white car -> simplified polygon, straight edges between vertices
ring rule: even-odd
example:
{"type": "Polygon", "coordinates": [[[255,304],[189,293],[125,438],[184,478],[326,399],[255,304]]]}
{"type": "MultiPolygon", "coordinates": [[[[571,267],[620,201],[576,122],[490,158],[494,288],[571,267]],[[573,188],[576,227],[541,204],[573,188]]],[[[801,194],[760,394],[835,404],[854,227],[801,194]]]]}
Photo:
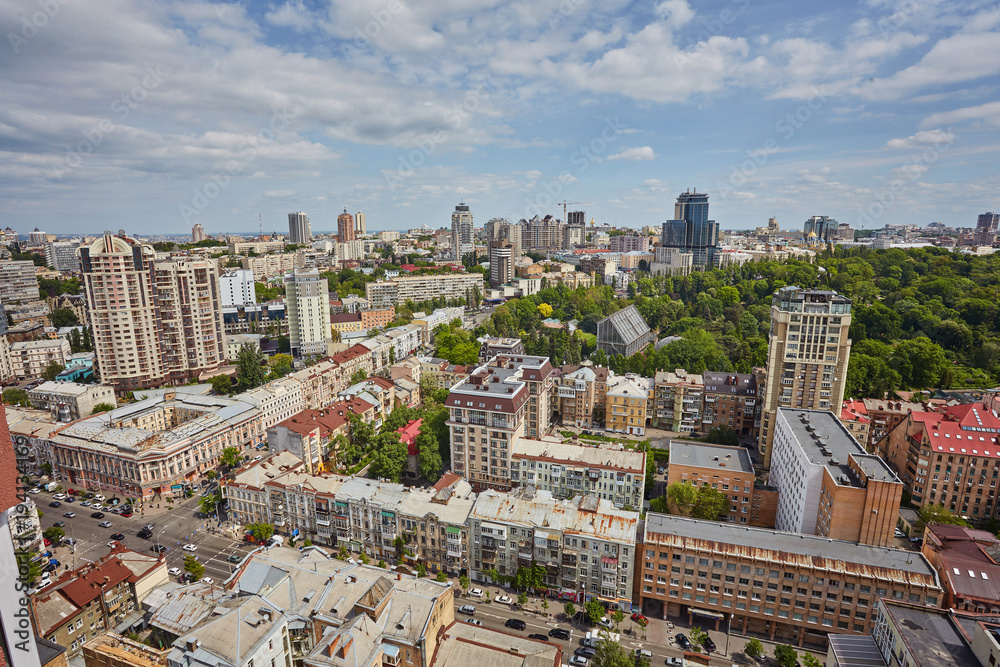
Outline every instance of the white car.
{"type": "Polygon", "coordinates": [[[62,500],[66,499],[66,495],[62,493],[57,493],[52,497],[56,500],[62,500]]]}
{"type": "Polygon", "coordinates": [[[180,568],[174,567],[169,569],[168,570],[168,574],[172,576],[176,576],[180,575],[182,571],[180,568]]]}
{"type": "Polygon", "coordinates": [[[212,578],[208,577],[202,577],[200,581],[204,583],[211,584],[209,585],[214,584],[214,580],[212,578]]]}
{"type": "Polygon", "coordinates": [[[115,541],[111,541],[106,544],[110,547],[108,548],[113,548],[119,544],[119,542],[115,541]]]}
{"type": "Polygon", "coordinates": [[[258,455],[253,458],[253,460],[254,462],[262,460],[263,456],[262,455],[258,455]]]}
{"type": "Polygon", "coordinates": [[[483,598],[483,593],[482,589],[477,588],[473,588],[469,593],[469,596],[477,598],[483,598]]]}
{"type": "Polygon", "coordinates": [[[94,501],[100,502],[104,502],[107,498],[102,495],[99,494],[94,497],[94,501]]]}
{"type": "Polygon", "coordinates": [[[513,599],[508,596],[504,595],[499,595],[495,597],[494,601],[500,604],[509,605],[513,603],[513,599]]]}
{"type": "Polygon", "coordinates": [[[193,544],[185,544],[182,548],[184,551],[193,552],[197,550],[197,546],[193,544]]]}
{"type": "Polygon", "coordinates": [[[599,625],[609,629],[613,627],[613,622],[610,618],[605,616],[600,618],[599,625]]]}
{"type": "Polygon", "coordinates": [[[104,509],[103,505],[95,502],[90,505],[91,509],[96,510],[100,510],[104,509]]]}
{"type": "Polygon", "coordinates": [[[472,618],[468,618],[465,622],[472,625],[478,626],[482,626],[482,622],[478,619],[472,618]]]}
{"type": "Polygon", "coordinates": [[[29,492],[30,494],[35,495],[40,493],[40,489],[37,488],[33,488],[29,490],[29,492]]]}

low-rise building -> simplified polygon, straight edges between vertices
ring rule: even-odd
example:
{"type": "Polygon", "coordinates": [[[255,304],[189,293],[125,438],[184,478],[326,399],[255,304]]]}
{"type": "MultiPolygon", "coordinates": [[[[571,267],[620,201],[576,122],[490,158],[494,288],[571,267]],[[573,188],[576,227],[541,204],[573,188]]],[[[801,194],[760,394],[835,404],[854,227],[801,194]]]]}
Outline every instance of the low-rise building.
{"type": "Polygon", "coordinates": [[[703,395],[704,405],[700,430],[705,433],[714,428],[729,428],[742,437],[755,437],[759,430],[762,408],[763,386],[763,372],[761,368],[759,373],[749,374],[706,371],[702,374],[704,388],[703,395]]]}
{"type": "Polygon", "coordinates": [[[270,381],[266,384],[238,395],[235,398],[253,405],[261,412],[262,426],[265,430],[305,410],[303,386],[299,380],[292,376],[270,381]]]}
{"type": "Polygon", "coordinates": [[[933,524],[926,525],[923,535],[922,553],[939,574],[945,592],[944,607],[984,614],[1000,615],[1000,540],[990,532],[957,525],[933,524]]]}
{"type": "Polygon", "coordinates": [[[653,404],[654,394],[654,383],[653,379],[631,374],[609,378],[605,402],[605,429],[614,432],[641,436],[645,434],[645,428],[651,425],[651,418],[646,409],[653,404]]]}
{"type": "Polygon", "coordinates": [[[672,372],[659,370],[654,377],[654,392],[652,412],[652,423],[654,427],[675,432],[697,434],[702,432],[705,387],[703,376],[689,373],[682,369],[677,369],[672,372]]]}
{"type": "Polygon", "coordinates": [[[570,498],[580,495],[593,495],[610,501],[618,508],[633,509],[642,507],[645,487],[646,452],[627,450],[621,445],[564,443],[558,438],[546,436],[539,440],[521,438],[516,444],[511,463],[511,486],[531,486],[550,492],[556,498],[570,498]]]}
{"type": "Polygon", "coordinates": [[[556,382],[557,399],[556,408],[563,425],[571,425],[580,428],[587,429],[600,425],[601,421],[595,414],[595,408],[599,408],[603,412],[606,399],[609,379],[614,377],[614,373],[604,366],[584,365],[564,365],[556,382]]]}
{"type": "Polygon", "coordinates": [[[82,652],[85,667],[168,667],[167,656],[171,648],[159,649],[111,632],[107,632],[97,636],[82,646],[82,652]]]}
{"type": "Polygon", "coordinates": [[[647,616],[659,618],[681,617],[687,622],[714,623],[713,628],[720,631],[722,622],[730,623],[734,632],[766,636],[770,641],[825,648],[827,633],[870,633],[878,598],[889,598],[938,609],[944,594],[935,571],[920,554],[793,533],[652,513],[646,515],[643,544],[637,545],[642,554],[637,601],[647,616]]]}
{"type": "Polygon", "coordinates": [[[779,490],[776,525],[779,530],[813,534],[879,546],[892,545],[904,485],[888,465],[877,456],[868,454],[833,413],[823,410],[778,408],[774,422],[770,483],[779,490]]]}
{"type": "Polygon", "coordinates": [[[610,356],[617,354],[629,357],[641,351],[650,344],[654,342],[655,338],[644,318],[634,305],[630,305],[599,321],[597,325],[597,348],[604,351],[610,356]]]}
{"type": "Polygon", "coordinates": [[[677,440],[671,440],[669,447],[669,460],[667,484],[686,482],[697,486],[709,485],[728,497],[726,521],[760,527],[774,528],[778,501],[778,492],[775,488],[757,484],[752,461],[746,448],[707,444],[677,440]]]}
{"type": "MultiPolygon", "coordinates": [[[[360,397],[346,401],[339,402],[318,410],[305,410],[267,429],[268,451],[272,453],[287,451],[304,462],[306,471],[311,473],[324,470],[327,450],[336,434],[348,434],[351,413],[363,419],[370,416],[376,406],[360,397]]],[[[336,458],[336,451],[330,453],[336,458]]]]}
{"type": "Polygon", "coordinates": [[[481,493],[469,518],[470,578],[477,581],[488,581],[494,571],[501,576],[515,576],[519,568],[541,565],[545,568],[544,587],[547,593],[564,600],[582,602],[597,600],[614,608],[630,610],[639,512],[616,509],[610,501],[592,495],[575,497],[571,500],[555,500],[551,493],[528,486],[506,494],[490,490],[481,493]]]}
{"type": "Polygon", "coordinates": [[[338,393],[338,400],[343,401],[358,397],[375,407],[370,422],[376,429],[380,428],[385,419],[390,415],[395,406],[395,385],[389,380],[382,377],[372,377],[354,384],[338,393]]]}
{"type": "Polygon", "coordinates": [[[486,338],[482,339],[479,354],[479,363],[484,363],[496,356],[500,355],[510,357],[524,355],[525,351],[523,341],[518,338],[486,338]]]}
{"type": "Polygon", "coordinates": [[[71,353],[69,342],[65,339],[58,338],[16,342],[10,345],[10,352],[11,368],[15,376],[20,379],[40,378],[47,366],[53,363],[64,366],[71,353]]]}
{"type": "Polygon", "coordinates": [[[910,412],[920,412],[926,408],[919,403],[896,400],[866,398],[861,400],[865,408],[864,414],[868,416],[871,422],[869,432],[869,438],[868,442],[862,442],[870,452],[877,453],[882,440],[901,422],[906,420],[907,416],[910,412]]]}
{"type": "Polygon", "coordinates": [[[868,415],[867,410],[863,401],[855,399],[848,399],[843,401],[839,418],[841,422],[854,438],[869,451],[871,451],[869,446],[872,421],[868,415]]]}
{"type": "Polygon", "coordinates": [[[90,415],[98,404],[107,404],[114,408],[117,404],[113,387],[100,385],[47,381],[28,392],[29,399],[36,408],[48,410],[54,419],[65,422],[77,420],[90,415]]]}
{"type": "Polygon", "coordinates": [[[362,330],[367,331],[374,329],[382,329],[388,326],[395,318],[395,306],[389,306],[388,308],[380,309],[369,309],[360,311],[362,330]]]}
{"type": "Polygon", "coordinates": [[[466,381],[476,366],[452,364],[446,360],[434,357],[418,357],[421,377],[430,377],[434,378],[439,389],[449,389],[457,383],[466,381]]]}

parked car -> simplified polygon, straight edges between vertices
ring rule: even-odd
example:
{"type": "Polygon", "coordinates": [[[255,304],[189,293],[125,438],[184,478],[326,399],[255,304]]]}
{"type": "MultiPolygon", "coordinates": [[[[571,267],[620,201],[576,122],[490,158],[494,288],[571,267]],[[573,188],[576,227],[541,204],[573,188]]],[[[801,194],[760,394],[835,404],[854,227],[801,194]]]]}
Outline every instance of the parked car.
{"type": "Polygon", "coordinates": [[[40,489],[36,487],[29,490],[29,493],[33,495],[40,493],[40,489]]]}
{"type": "Polygon", "coordinates": [[[504,625],[508,628],[520,631],[526,629],[526,624],[524,620],[518,619],[512,619],[507,620],[504,625]]]}
{"type": "Polygon", "coordinates": [[[553,628],[548,632],[549,637],[556,639],[565,640],[569,640],[571,635],[569,631],[563,628],[553,628]]]}
{"type": "Polygon", "coordinates": [[[121,516],[127,518],[132,516],[134,514],[130,511],[122,511],[120,515],[121,516]]]}
{"type": "Polygon", "coordinates": [[[469,597],[482,598],[484,594],[482,590],[483,589],[475,588],[469,591],[469,597]]]}
{"type": "Polygon", "coordinates": [[[599,621],[599,625],[605,628],[610,629],[612,628],[614,624],[612,620],[608,617],[604,616],[599,621]]]}
{"type": "Polygon", "coordinates": [[[73,497],[66,497],[64,501],[63,502],[69,503],[73,503],[77,500],[73,497]]]}
{"type": "Polygon", "coordinates": [[[508,596],[504,595],[497,595],[494,600],[496,602],[500,604],[509,605],[513,603],[513,599],[508,596]]]}
{"type": "Polygon", "coordinates": [[[202,577],[200,581],[204,583],[211,584],[209,585],[214,584],[214,580],[210,577],[202,577]]]}
{"type": "Polygon", "coordinates": [[[51,507],[56,508],[61,507],[61,503],[57,501],[54,501],[49,503],[49,507],[51,507]]]}
{"type": "Polygon", "coordinates": [[[76,490],[71,488],[67,490],[67,494],[70,495],[76,495],[77,493],[77,491],[76,490]]]}
{"type": "Polygon", "coordinates": [[[480,620],[473,618],[468,618],[465,622],[469,624],[478,626],[482,626],[482,622],[480,620]]]}
{"type": "Polygon", "coordinates": [[[632,621],[638,623],[644,623],[648,622],[648,618],[643,615],[638,613],[634,613],[630,616],[632,621]]]}
{"type": "Polygon", "coordinates": [[[161,554],[167,551],[169,549],[162,545],[155,544],[149,548],[155,553],[161,554]]]}
{"type": "Polygon", "coordinates": [[[80,506],[85,507],[89,507],[91,506],[91,502],[86,500],[80,502],[80,506]]]}
{"type": "Polygon", "coordinates": [[[106,499],[106,497],[100,494],[94,495],[94,499],[98,501],[99,502],[104,502],[106,499]]]}
{"type": "Polygon", "coordinates": [[[119,532],[111,535],[111,539],[113,540],[120,541],[124,539],[125,539],[125,535],[119,532]]]}
{"type": "Polygon", "coordinates": [[[168,570],[168,574],[172,576],[176,576],[180,575],[182,571],[180,568],[174,567],[169,569],[168,570]]]}
{"type": "Polygon", "coordinates": [[[100,510],[104,509],[104,506],[99,502],[94,501],[91,505],[92,509],[100,510]]]}
{"type": "Polygon", "coordinates": [[[471,615],[474,615],[476,611],[476,606],[469,604],[463,605],[456,610],[460,613],[471,615]]]}
{"type": "Polygon", "coordinates": [[[138,537],[142,539],[147,539],[151,537],[152,537],[152,532],[148,530],[142,529],[144,530],[140,530],[137,534],[137,538],[138,537]]]}
{"type": "Polygon", "coordinates": [[[919,543],[923,541],[923,537],[911,537],[910,540],[911,543],[919,543]]]}
{"type": "Polygon", "coordinates": [[[63,516],[67,518],[73,518],[76,516],[75,512],[70,511],[64,513],[63,516]]]}
{"type": "Polygon", "coordinates": [[[228,562],[233,563],[239,563],[243,561],[243,556],[239,554],[231,554],[227,559],[228,562]]]}
{"type": "Polygon", "coordinates": [[[716,651],[716,645],[713,640],[706,635],[701,643],[704,648],[710,653],[716,651]]]}
{"type": "Polygon", "coordinates": [[[669,667],[683,667],[683,659],[676,657],[667,657],[665,663],[669,667]]]}
{"type": "Polygon", "coordinates": [[[549,641],[550,638],[544,634],[534,633],[528,635],[528,638],[539,641],[549,641]]]}
{"type": "Polygon", "coordinates": [[[56,500],[62,500],[66,499],[66,495],[62,493],[57,493],[52,497],[56,500]]]}
{"type": "Polygon", "coordinates": [[[590,659],[597,653],[597,649],[590,647],[578,647],[574,652],[574,654],[590,659]]]}
{"type": "Polygon", "coordinates": [[[692,644],[690,640],[682,633],[678,633],[676,636],[676,641],[679,646],[682,650],[687,650],[691,648],[692,644]]]}
{"type": "Polygon", "coordinates": [[[54,527],[59,527],[61,528],[65,526],[66,525],[65,522],[61,521],[58,521],[53,524],[54,527]]]}
{"type": "Polygon", "coordinates": [[[585,667],[589,664],[589,660],[582,656],[574,655],[569,658],[569,665],[576,667],[585,667]]]}
{"type": "Polygon", "coordinates": [[[106,520],[101,522],[98,525],[103,528],[107,528],[112,526],[112,522],[106,520]]]}

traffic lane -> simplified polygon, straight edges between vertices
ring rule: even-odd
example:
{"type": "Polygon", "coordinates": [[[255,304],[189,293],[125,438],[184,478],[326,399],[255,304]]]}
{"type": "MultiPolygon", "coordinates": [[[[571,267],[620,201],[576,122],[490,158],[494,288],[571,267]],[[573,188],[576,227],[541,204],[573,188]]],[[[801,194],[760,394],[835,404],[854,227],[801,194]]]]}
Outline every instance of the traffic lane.
{"type": "MultiPolygon", "coordinates": [[[[457,612],[457,608],[465,604],[471,604],[477,607],[476,613],[470,617],[480,619],[484,627],[525,637],[533,633],[547,634],[550,629],[557,627],[567,629],[572,633],[569,641],[563,641],[552,638],[548,640],[562,647],[565,656],[572,655],[576,649],[580,647],[589,629],[569,623],[561,623],[551,617],[547,618],[525,611],[516,611],[496,602],[486,603],[479,599],[459,596],[455,599],[456,609],[456,619],[464,623],[470,616],[457,612]],[[526,622],[526,628],[523,632],[504,627],[504,623],[509,618],[518,618],[526,622]]],[[[629,651],[640,648],[650,651],[653,655],[652,665],[663,665],[668,657],[679,658],[683,656],[683,652],[679,647],[662,645],[644,641],[638,636],[621,633],[620,644],[629,651]]],[[[733,662],[717,651],[709,655],[711,665],[721,667],[730,667],[733,662]]],[[[629,622],[627,619],[622,625],[623,630],[629,622]]],[[[717,642],[719,647],[725,644],[717,642]]],[[[677,632],[684,631],[678,628],[677,632]]]]}

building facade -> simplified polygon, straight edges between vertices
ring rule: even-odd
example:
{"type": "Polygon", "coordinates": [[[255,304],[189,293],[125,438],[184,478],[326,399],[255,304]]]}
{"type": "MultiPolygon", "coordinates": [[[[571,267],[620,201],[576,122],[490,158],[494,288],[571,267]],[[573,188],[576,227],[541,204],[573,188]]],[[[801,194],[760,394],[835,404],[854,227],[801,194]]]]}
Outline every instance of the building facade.
{"type": "Polygon", "coordinates": [[[454,274],[413,276],[400,276],[384,281],[365,284],[366,294],[373,308],[385,308],[408,301],[418,303],[442,297],[450,300],[466,298],[473,289],[483,290],[483,279],[479,273],[452,273],[454,274]]]}
{"type": "Polygon", "coordinates": [[[26,379],[41,378],[47,366],[54,363],[65,366],[71,353],[69,341],[63,338],[16,342],[10,345],[9,357],[12,371],[14,376],[20,379],[26,379]]]}
{"type": "Polygon", "coordinates": [[[304,212],[288,213],[289,227],[289,243],[294,244],[306,244],[310,243],[312,238],[311,229],[311,224],[307,215],[304,212]]]}
{"type": "Polygon", "coordinates": [[[6,305],[12,303],[35,300],[39,298],[39,287],[34,263],[30,260],[2,260],[0,264],[0,304],[6,305]]]}
{"type": "Polygon", "coordinates": [[[652,425],[649,410],[654,398],[654,380],[633,374],[628,374],[609,379],[605,402],[605,430],[614,432],[643,436],[646,427],[652,425]]]}
{"type": "Polygon", "coordinates": [[[850,352],[851,301],[833,291],[814,290],[788,286],[775,291],[771,307],[771,326],[768,349],[767,378],[760,437],[760,450],[766,466],[770,464],[775,415],[778,407],[827,410],[839,413],[843,399],[850,352]]]}
{"type": "Polygon", "coordinates": [[[762,400],[765,386],[763,368],[757,373],[749,374],[706,371],[702,374],[704,386],[704,406],[701,431],[706,432],[714,428],[729,428],[742,437],[753,437],[758,434],[762,411],[762,400]]]}
{"type": "Polygon", "coordinates": [[[331,335],[331,325],[327,279],[321,276],[316,269],[309,270],[296,270],[285,274],[285,280],[290,342],[292,355],[298,358],[317,355],[325,356],[328,352],[331,335]]]}
{"type": "Polygon", "coordinates": [[[657,428],[682,433],[701,433],[703,429],[703,418],[705,387],[703,376],[688,373],[681,368],[674,371],[658,371],[654,377],[654,393],[652,405],[652,424],[657,428]]]}
{"type": "Polygon", "coordinates": [[[28,392],[29,399],[35,407],[49,411],[54,419],[65,422],[77,420],[90,415],[98,404],[109,404],[113,408],[118,406],[113,387],[99,385],[68,382],[45,382],[28,392]]]}
{"type": "Polygon", "coordinates": [[[465,255],[474,251],[474,239],[473,216],[468,205],[463,202],[456,206],[451,218],[451,227],[452,231],[451,238],[452,260],[460,263],[465,255]]]}
{"type": "Polygon", "coordinates": [[[692,267],[699,270],[715,268],[718,239],[718,227],[716,221],[708,219],[709,204],[707,194],[689,191],[679,195],[675,204],[675,219],[663,222],[661,238],[661,248],[675,248],[682,252],[692,254],[692,267]]]}

